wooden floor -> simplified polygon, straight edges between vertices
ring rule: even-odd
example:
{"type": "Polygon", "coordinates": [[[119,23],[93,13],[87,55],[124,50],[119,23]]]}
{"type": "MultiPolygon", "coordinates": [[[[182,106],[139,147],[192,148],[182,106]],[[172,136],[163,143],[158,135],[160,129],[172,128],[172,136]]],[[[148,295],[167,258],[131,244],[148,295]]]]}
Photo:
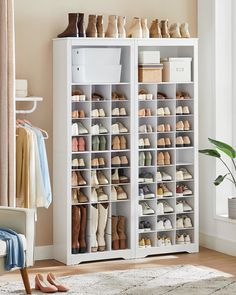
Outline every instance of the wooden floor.
{"type": "MultiPolygon", "coordinates": [[[[205,248],[201,248],[199,253],[193,254],[179,254],[155,256],[142,259],[130,260],[118,260],[94,262],[89,263],[85,263],[75,266],[66,266],[54,260],[37,261],[34,267],[29,270],[30,277],[34,277],[35,274],[39,272],[45,274],[49,272],[52,272],[58,276],[81,274],[106,271],[120,270],[140,268],[148,268],[161,267],[171,265],[185,264],[198,265],[204,266],[212,268],[232,274],[236,277],[236,257],[234,257],[210,250],[205,248]]],[[[19,272],[13,272],[11,273],[0,277],[0,280],[15,280],[17,275],[19,280],[19,272]]]]}

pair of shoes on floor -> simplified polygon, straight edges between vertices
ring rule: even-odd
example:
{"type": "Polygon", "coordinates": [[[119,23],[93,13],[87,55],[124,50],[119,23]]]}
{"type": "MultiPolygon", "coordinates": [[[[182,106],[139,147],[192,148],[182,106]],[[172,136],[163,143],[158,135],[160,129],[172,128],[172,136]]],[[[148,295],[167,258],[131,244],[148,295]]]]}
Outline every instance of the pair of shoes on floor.
{"type": "Polygon", "coordinates": [[[157,246],[160,247],[166,246],[170,246],[172,245],[171,240],[172,239],[168,236],[162,235],[164,236],[157,236],[157,246]]]}
{"type": "Polygon", "coordinates": [[[171,127],[170,124],[161,124],[157,126],[157,132],[163,132],[161,133],[166,132],[170,132],[171,131],[171,127]]]}
{"type": "Polygon", "coordinates": [[[124,174],[123,169],[115,169],[114,173],[112,173],[112,178],[111,176],[112,182],[112,184],[127,183],[129,183],[129,177],[128,177],[124,174]]]}
{"type": "Polygon", "coordinates": [[[182,121],[183,120],[179,121],[176,123],[176,131],[189,131],[190,129],[190,124],[188,120],[182,121]]]}
{"type": "Polygon", "coordinates": [[[153,199],[155,198],[155,194],[151,191],[147,185],[143,185],[145,186],[140,186],[139,189],[139,200],[144,200],[153,199]]]}
{"type": "Polygon", "coordinates": [[[151,152],[139,152],[139,166],[152,166],[152,156],[151,152]]]}
{"type": "Polygon", "coordinates": [[[170,153],[165,151],[166,152],[158,152],[157,157],[157,164],[158,166],[169,165],[171,164],[171,158],[170,153]]]}
{"type": "Polygon", "coordinates": [[[170,116],[171,114],[169,107],[165,107],[163,108],[162,106],[160,109],[159,107],[156,111],[156,115],[159,116],[170,116]]]}
{"type": "Polygon", "coordinates": [[[176,138],[176,147],[190,147],[191,145],[191,141],[189,137],[190,136],[185,136],[181,137],[183,136],[179,136],[177,137],[176,138]]]}
{"type": "Polygon", "coordinates": [[[171,220],[168,218],[158,218],[157,223],[157,230],[169,230],[173,228],[171,220]]]}
{"type": "Polygon", "coordinates": [[[85,118],[86,116],[85,111],[81,109],[82,110],[76,110],[72,111],[72,119],[85,118]]]}
{"type": "Polygon", "coordinates": [[[157,204],[157,215],[163,215],[167,213],[172,213],[174,212],[174,208],[166,201],[158,201],[157,204]]]}
{"type": "Polygon", "coordinates": [[[115,136],[114,138],[113,136],[112,143],[112,150],[123,150],[127,149],[127,144],[125,136],[115,136]]]}
{"type": "Polygon", "coordinates": [[[78,137],[80,138],[73,137],[72,140],[72,152],[81,152],[86,150],[86,141],[84,137],[78,137]]]}
{"type": "Polygon", "coordinates": [[[141,100],[153,100],[153,94],[150,93],[149,94],[147,90],[142,88],[142,89],[139,90],[138,99],[141,100]]]}
{"type": "Polygon", "coordinates": [[[139,205],[139,216],[151,215],[155,214],[155,213],[154,209],[151,208],[147,202],[145,202],[141,201],[139,205]]]}
{"type": "Polygon", "coordinates": [[[126,109],[124,108],[113,108],[112,111],[112,116],[115,117],[123,116],[127,116],[126,109]]]}
{"type": "Polygon", "coordinates": [[[72,171],[71,181],[72,185],[73,186],[83,186],[87,184],[87,182],[84,178],[81,172],[79,171],[72,171]]]}
{"type": "Polygon", "coordinates": [[[176,239],[176,244],[181,245],[187,244],[191,244],[191,239],[189,234],[185,233],[181,234],[177,234],[176,239]]]}
{"type": "Polygon", "coordinates": [[[92,202],[96,202],[100,201],[98,202],[108,201],[108,196],[104,191],[103,187],[99,187],[99,188],[92,187],[91,192],[90,201],[92,202]]]}
{"type": "Polygon", "coordinates": [[[191,180],[193,178],[189,171],[185,168],[180,168],[180,169],[176,171],[176,181],[191,180]]]}
{"type": "Polygon", "coordinates": [[[176,94],[176,99],[179,100],[187,99],[191,99],[191,97],[189,93],[187,92],[181,91],[177,91],[176,94]]]}
{"type": "Polygon", "coordinates": [[[65,292],[69,291],[69,288],[66,286],[56,278],[54,274],[50,273],[48,273],[46,281],[42,274],[37,273],[35,277],[35,289],[38,290],[42,291],[44,293],[50,293],[61,292],[65,292]]]}
{"type": "Polygon", "coordinates": [[[158,185],[157,190],[157,197],[159,198],[172,197],[173,195],[173,194],[164,183],[162,183],[158,185]]]}
{"type": "Polygon", "coordinates": [[[145,18],[134,17],[132,21],[132,23],[128,33],[128,37],[133,38],[149,38],[149,30],[147,24],[147,19],[145,18]]]}
{"type": "Polygon", "coordinates": [[[88,201],[88,197],[86,196],[81,188],[72,188],[72,203],[75,205],[79,203],[87,203],[88,201]]]}
{"type": "Polygon", "coordinates": [[[103,172],[99,170],[99,171],[94,170],[92,171],[91,172],[91,186],[94,187],[98,186],[99,185],[105,185],[109,183],[109,182],[107,178],[103,172]]]}
{"type": "Polygon", "coordinates": [[[85,168],[86,164],[85,166],[85,162],[83,158],[74,158],[72,161],[72,169],[81,169],[85,168]]]}
{"type": "Polygon", "coordinates": [[[171,139],[168,137],[164,137],[166,138],[159,138],[157,141],[157,148],[171,148],[171,139]]]}
{"type": "Polygon", "coordinates": [[[180,23],[175,23],[171,25],[169,31],[171,38],[190,38],[189,27],[188,23],[186,22],[185,22],[180,25],[180,23]]]}
{"type": "Polygon", "coordinates": [[[127,157],[128,156],[114,156],[116,157],[112,157],[111,162],[111,166],[114,167],[128,167],[129,165],[129,161],[127,157]]]}
{"type": "Polygon", "coordinates": [[[178,216],[176,222],[176,228],[180,229],[181,228],[192,228],[192,226],[193,228],[191,218],[189,216],[183,215],[185,216],[178,216]]]}
{"type": "Polygon", "coordinates": [[[163,171],[158,171],[156,174],[157,182],[167,181],[171,181],[172,180],[172,176],[167,173],[163,171]]]}
{"type": "Polygon", "coordinates": [[[112,219],[112,249],[115,250],[123,250],[127,248],[127,244],[126,225],[126,220],[125,216],[114,216],[113,214],[112,219]]]}
{"type": "Polygon", "coordinates": [[[128,199],[128,197],[127,193],[122,186],[117,185],[113,185],[111,188],[111,200],[113,201],[120,200],[124,200],[128,199]]]}
{"type": "Polygon", "coordinates": [[[181,201],[177,201],[176,206],[176,213],[183,213],[192,211],[194,209],[185,201],[187,200],[179,200],[181,201]]]}
{"type": "Polygon", "coordinates": [[[91,115],[93,118],[106,117],[106,116],[105,112],[103,108],[99,109],[93,109],[91,115]]]}
{"type": "Polygon", "coordinates": [[[177,106],[176,111],[176,115],[189,115],[190,113],[189,107],[187,106],[177,106]]]}
{"type": "Polygon", "coordinates": [[[107,145],[107,141],[105,136],[93,136],[92,139],[92,150],[95,151],[102,151],[106,150],[107,145]]]}
{"type": "Polygon", "coordinates": [[[148,238],[144,237],[146,238],[141,238],[139,241],[139,248],[144,249],[144,248],[148,248],[152,247],[152,244],[150,238],[148,238]]]}
{"type": "Polygon", "coordinates": [[[78,89],[75,90],[74,91],[73,89],[71,98],[72,102],[86,101],[86,96],[83,92],[82,90],[78,89]]]}
{"type": "Polygon", "coordinates": [[[105,159],[102,157],[98,158],[93,158],[91,161],[91,167],[96,169],[97,168],[105,168],[106,164],[105,159]]]}

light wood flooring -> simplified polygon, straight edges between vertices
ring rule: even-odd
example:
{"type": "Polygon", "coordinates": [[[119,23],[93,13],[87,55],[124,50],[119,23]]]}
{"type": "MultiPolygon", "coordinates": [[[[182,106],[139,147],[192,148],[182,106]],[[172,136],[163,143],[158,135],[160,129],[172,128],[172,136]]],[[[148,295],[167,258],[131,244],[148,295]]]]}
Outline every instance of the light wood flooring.
{"type": "MultiPolygon", "coordinates": [[[[236,277],[236,257],[227,255],[201,247],[199,253],[189,254],[186,253],[156,256],[133,260],[118,260],[84,263],[74,266],[66,266],[54,260],[37,261],[34,267],[29,269],[30,278],[39,272],[45,274],[49,272],[52,272],[58,276],[62,276],[98,272],[129,269],[142,268],[154,268],[172,265],[187,264],[205,266],[229,273],[236,277]]],[[[19,272],[13,272],[11,273],[0,277],[0,280],[15,280],[16,278],[20,279],[19,272]]]]}

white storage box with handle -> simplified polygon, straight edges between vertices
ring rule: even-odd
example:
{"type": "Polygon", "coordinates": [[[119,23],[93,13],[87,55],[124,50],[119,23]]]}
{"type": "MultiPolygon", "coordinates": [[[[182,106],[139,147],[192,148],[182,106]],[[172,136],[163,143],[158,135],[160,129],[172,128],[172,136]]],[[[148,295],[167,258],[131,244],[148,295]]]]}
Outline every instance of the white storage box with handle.
{"type": "Polygon", "coordinates": [[[100,66],[88,65],[81,65],[73,66],[72,69],[72,75],[73,83],[119,83],[121,78],[121,65],[103,65],[101,64],[100,66]]]}
{"type": "Polygon", "coordinates": [[[147,51],[140,51],[139,54],[139,64],[160,64],[160,51],[149,51],[145,50],[147,51]]]}
{"type": "Polygon", "coordinates": [[[75,65],[102,65],[100,64],[107,65],[119,65],[120,63],[121,52],[121,48],[81,48],[75,49],[77,48],[73,49],[72,50],[72,64],[75,65]]]}
{"type": "Polygon", "coordinates": [[[192,58],[187,58],[189,57],[183,58],[176,58],[170,57],[172,58],[162,59],[161,62],[163,65],[163,82],[191,82],[191,66],[192,58]]]}

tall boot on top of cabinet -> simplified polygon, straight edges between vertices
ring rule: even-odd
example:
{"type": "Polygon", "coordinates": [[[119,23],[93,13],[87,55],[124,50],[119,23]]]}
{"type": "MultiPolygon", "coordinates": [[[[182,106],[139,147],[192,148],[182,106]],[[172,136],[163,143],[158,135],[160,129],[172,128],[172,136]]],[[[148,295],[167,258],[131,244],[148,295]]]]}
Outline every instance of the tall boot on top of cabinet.
{"type": "Polygon", "coordinates": [[[132,23],[132,24],[129,30],[128,37],[133,38],[142,38],[142,32],[141,19],[138,17],[134,17],[132,23]]]}
{"type": "Polygon", "coordinates": [[[86,241],[86,232],[87,214],[87,207],[85,205],[81,205],[80,207],[81,217],[80,227],[79,238],[79,243],[80,247],[79,252],[81,253],[85,253],[87,248],[86,241]]]}
{"type": "Polygon", "coordinates": [[[98,204],[98,226],[97,235],[98,247],[98,251],[105,251],[106,247],[105,236],[105,231],[107,223],[108,215],[108,203],[104,203],[102,204],[98,204]]]}
{"type": "Polygon", "coordinates": [[[121,38],[126,38],[126,29],[125,31],[126,17],[124,16],[118,16],[118,37],[121,38]]]}
{"type": "Polygon", "coordinates": [[[125,231],[125,225],[126,227],[125,221],[125,217],[123,216],[118,216],[117,231],[119,238],[119,248],[122,249],[126,249],[127,247],[126,243],[127,237],[125,231]]]}
{"type": "Polygon", "coordinates": [[[72,237],[72,254],[78,254],[79,252],[80,246],[78,241],[79,237],[80,230],[81,214],[80,207],[78,206],[72,206],[72,233],[71,231],[72,237]]]}
{"type": "Polygon", "coordinates": [[[96,38],[97,36],[96,20],[96,15],[89,15],[88,25],[86,31],[86,37],[91,37],[96,38]]]}
{"type": "Polygon", "coordinates": [[[98,249],[98,245],[96,236],[98,225],[98,209],[97,205],[92,205],[91,208],[91,224],[90,233],[91,241],[90,239],[91,247],[91,252],[97,252],[98,249]]]}
{"type": "Polygon", "coordinates": [[[96,26],[97,30],[97,37],[100,38],[104,38],[105,36],[104,28],[103,23],[103,15],[98,15],[97,18],[96,26]]]}
{"type": "Polygon", "coordinates": [[[77,22],[78,24],[78,13],[69,13],[68,16],[68,22],[69,22],[67,27],[62,33],[57,36],[58,38],[73,37],[77,37],[78,33],[77,22]]]}
{"type": "Polygon", "coordinates": [[[85,31],[84,20],[84,13],[79,13],[78,18],[78,36],[81,37],[86,37],[85,31]]]}
{"type": "Polygon", "coordinates": [[[118,38],[118,26],[117,22],[118,20],[116,15],[110,15],[108,18],[108,25],[105,35],[105,37],[114,38],[118,38]]]}

